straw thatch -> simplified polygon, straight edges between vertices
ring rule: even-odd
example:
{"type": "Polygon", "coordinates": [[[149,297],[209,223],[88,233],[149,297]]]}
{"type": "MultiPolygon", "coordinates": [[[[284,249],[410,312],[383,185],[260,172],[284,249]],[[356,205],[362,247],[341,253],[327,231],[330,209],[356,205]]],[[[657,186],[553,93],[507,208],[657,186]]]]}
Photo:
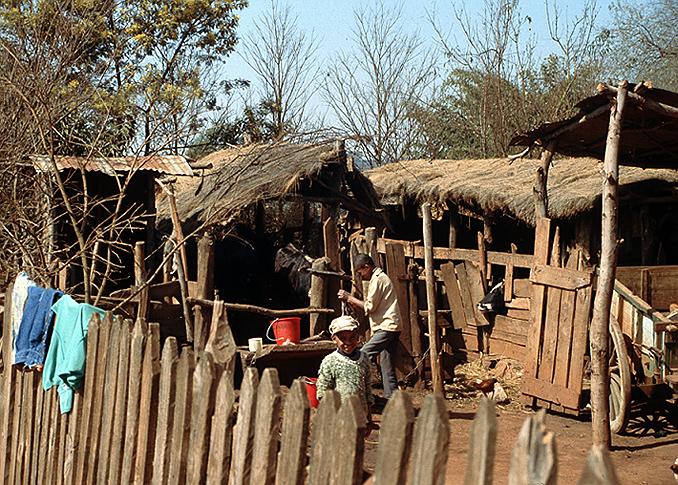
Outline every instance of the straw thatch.
{"type": "MultiPolygon", "coordinates": [[[[240,212],[261,200],[276,199],[294,192],[304,178],[315,178],[325,166],[340,163],[341,154],[335,151],[332,144],[304,145],[285,143],[278,143],[225,149],[211,154],[196,162],[195,166],[213,165],[201,177],[181,178],[175,184],[178,213],[184,225],[193,226],[199,223],[227,225],[235,220],[240,212]]],[[[170,211],[168,199],[164,194],[159,194],[157,205],[159,221],[170,219],[170,211]]]]}
{"type": "MultiPolygon", "coordinates": [[[[533,188],[539,161],[530,159],[518,160],[511,163],[506,159],[488,159],[484,160],[416,160],[393,163],[370,170],[366,174],[383,201],[401,201],[410,200],[445,204],[450,202],[484,214],[509,215],[534,226],[534,209],[533,188]]],[[[567,219],[592,209],[600,198],[602,186],[601,171],[601,162],[591,158],[566,158],[556,160],[550,169],[548,181],[549,214],[552,219],[567,219]]],[[[622,194],[634,185],[657,183],[667,185],[678,185],[678,171],[667,169],[643,169],[632,167],[620,167],[620,190],[622,194]]]]}

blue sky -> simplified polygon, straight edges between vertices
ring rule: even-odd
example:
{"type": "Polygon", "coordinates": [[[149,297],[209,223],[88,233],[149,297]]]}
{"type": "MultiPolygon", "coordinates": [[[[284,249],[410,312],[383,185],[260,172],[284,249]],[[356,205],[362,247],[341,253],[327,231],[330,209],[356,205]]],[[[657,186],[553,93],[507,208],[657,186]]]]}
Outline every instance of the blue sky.
{"type": "MultiPolygon", "coordinates": [[[[298,20],[298,24],[301,29],[314,33],[319,42],[320,62],[328,61],[337,51],[350,49],[354,15],[354,11],[375,4],[377,1],[343,0],[278,0],[280,5],[289,5],[298,20]]],[[[404,2],[399,0],[382,0],[386,7],[400,7],[405,21],[405,28],[417,31],[434,46],[436,42],[436,35],[428,19],[431,13],[435,13],[435,17],[452,38],[461,36],[454,16],[454,5],[458,8],[463,5],[472,17],[481,15],[483,2],[479,0],[460,2],[433,0],[425,0],[404,2]]],[[[521,0],[520,9],[523,18],[528,15],[532,20],[529,33],[535,37],[537,55],[544,56],[554,48],[546,27],[545,0],[521,0]]],[[[250,0],[250,5],[242,11],[238,35],[242,37],[252,30],[254,21],[267,13],[270,8],[270,0],[250,0]]],[[[226,61],[225,74],[227,78],[239,78],[251,80],[257,86],[252,72],[237,54],[242,46],[238,45],[235,53],[226,61]]],[[[584,8],[586,0],[550,0],[550,5],[556,4],[563,20],[574,19],[584,8]]],[[[599,26],[607,26],[610,21],[609,7],[613,0],[597,0],[599,26]]],[[[318,110],[322,110],[322,100],[316,95],[310,103],[318,110]]]]}

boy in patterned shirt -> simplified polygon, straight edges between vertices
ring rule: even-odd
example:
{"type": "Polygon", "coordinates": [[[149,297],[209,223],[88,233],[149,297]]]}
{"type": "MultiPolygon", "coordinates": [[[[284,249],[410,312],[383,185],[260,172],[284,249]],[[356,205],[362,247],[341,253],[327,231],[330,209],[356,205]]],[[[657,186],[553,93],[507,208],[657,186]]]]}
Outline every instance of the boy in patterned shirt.
{"type": "Polygon", "coordinates": [[[352,316],[343,316],[332,320],[329,329],[333,340],[337,346],[337,350],[325,357],[320,366],[317,384],[317,396],[321,400],[327,390],[336,390],[343,400],[354,394],[358,395],[364,407],[368,421],[370,421],[370,407],[373,403],[373,397],[371,393],[371,387],[370,362],[368,358],[358,347],[359,340],[358,323],[352,316]]]}

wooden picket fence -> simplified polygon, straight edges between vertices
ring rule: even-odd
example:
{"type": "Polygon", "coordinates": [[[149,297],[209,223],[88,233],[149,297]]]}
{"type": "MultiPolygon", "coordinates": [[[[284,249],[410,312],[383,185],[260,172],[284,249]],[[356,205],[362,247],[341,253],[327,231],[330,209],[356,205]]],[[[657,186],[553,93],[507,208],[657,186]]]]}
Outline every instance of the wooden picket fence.
{"type": "MultiPolygon", "coordinates": [[[[233,385],[233,350],[223,309],[216,305],[211,334],[204,352],[195,353],[190,347],[178,348],[175,338],[166,339],[161,353],[158,326],[119,320],[109,315],[102,321],[95,317],[89,325],[85,387],[77,393],[72,413],[60,415],[56,390],[43,391],[37,373],[23,373],[5,365],[2,377],[2,415],[0,421],[0,475],[3,483],[28,484],[125,484],[129,483],[178,484],[358,484],[364,482],[363,464],[365,452],[366,417],[355,395],[342,403],[337,393],[329,391],[316,411],[312,414],[303,382],[295,381],[283,398],[276,369],[266,369],[260,378],[255,368],[247,369],[237,400],[233,385]]],[[[398,391],[389,401],[382,418],[372,482],[378,484],[444,484],[450,435],[448,414],[443,396],[428,395],[417,415],[406,392],[398,391]]],[[[513,450],[509,484],[556,483],[555,437],[544,429],[542,413],[527,418],[513,450]]],[[[497,422],[493,403],[485,399],[480,406],[471,430],[465,484],[491,484],[492,480],[497,422]]],[[[611,484],[617,482],[606,452],[593,449],[579,484],[611,484]]],[[[3,344],[3,356],[7,356],[8,344],[3,344]]]]}

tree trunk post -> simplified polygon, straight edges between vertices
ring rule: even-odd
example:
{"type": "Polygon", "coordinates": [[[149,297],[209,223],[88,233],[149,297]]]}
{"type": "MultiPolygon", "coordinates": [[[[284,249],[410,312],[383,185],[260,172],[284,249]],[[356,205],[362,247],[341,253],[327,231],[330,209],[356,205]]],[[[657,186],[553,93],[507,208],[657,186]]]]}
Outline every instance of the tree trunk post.
{"type": "Polygon", "coordinates": [[[590,331],[592,372],[591,381],[592,431],[593,445],[600,445],[609,448],[611,441],[609,422],[609,350],[608,346],[610,309],[616,269],[618,220],[618,158],[622,119],[628,83],[620,82],[615,104],[611,104],[604,162],[604,174],[602,200],[601,245],[600,267],[590,331]]]}
{"type": "Polygon", "coordinates": [[[214,278],[214,243],[211,237],[206,233],[198,241],[197,245],[198,249],[197,260],[197,281],[198,285],[197,294],[197,298],[208,299],[214,299],[214,291],[215,287],[214,278]]]}
{"type": "Polygon", "coordinates": [[[145,244],[142,240],[135,243],[134,252],[134,286],[137,288],[142,288],[138,295],[138,305],[137,318],[141,318],[147,321],[149,304],[149,291],[146,282],[145,253],[145,244]]]}
{"type": "MultiPolygon", "coordinates": [[[[449,226],[448,239],[448,246],[452,249],[457,248],[457,236],[458,232],[459,218],[458,213],[454,211],[451,205],[448,209],[449,226]]],[[[456,206],[453,207],[456,208],[456,206]]]]}
{"type": "Polygon", "coordinates": [[[548,217],[548,196],[547,187],[549,167],[553,157],[555,148],[555,141],[550,141],[542,152],[540,157],[541,165],[537,170],[536,181],[533,189],[535,205],[535,214],[536,218],[544,217],[544,218],[548,217]]]}
{"type": "MultiPolygon", "coordinates": [[[[310,308],[320,308],[325,307],[327,300],[326,281],[326,277],[318,274],[311,274],[310,296],[310,308]]],[[[326,316],[319,314],[311,314],[309,319],[310,321],[309,336],[313,336],[319,334],[322,330],[327,329],[326,316]]],[[[319,258],[313,261],[311,268],[315,270],[323,271],[328,269],[328,258],[319,258]]],[[[335,295],[331,295],[330,298],[335,298],[335,295]]]]}
{"type": "Polygon", "coordinates": [[[431,368],[433,389],[434,393],[443,395],[443,387],[439,346],[439,340],[436,317],[437,317],[434,267],[432,235],[432,220],[430,204],[425,202],[422,206],[424,251],[425,261],[428,326],[431,368]]]}
{"type": "Polygon", "coordinates": [[[372,258],[376,267],[381,267],[379,256],[377,248],[377,239],[378,241],[377,231],[375,227],[368,227],[365,231],[365,239],[367,247],[367,252],[372,258]]]}

